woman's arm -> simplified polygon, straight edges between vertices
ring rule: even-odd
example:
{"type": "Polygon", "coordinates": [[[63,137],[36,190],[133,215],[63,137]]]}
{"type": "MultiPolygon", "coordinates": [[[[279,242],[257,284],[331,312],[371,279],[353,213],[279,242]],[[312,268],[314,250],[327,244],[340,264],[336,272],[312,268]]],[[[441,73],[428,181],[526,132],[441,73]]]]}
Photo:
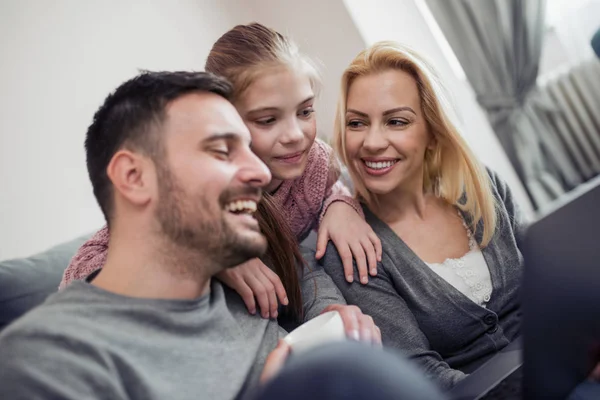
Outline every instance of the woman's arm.
{"type": "Polygon", "coordinates": [[[502,203],[501,206],[505,207],[511,223],[511,227],[518,246],[520,249],[522,243],[523,235],[528,223],[518,204],[515,200],[511,190],[504,180],[499,177],[497,173],[488,168],[488,172],[492,184],[496,190],[499,198],[502,203]]]}
{"type": "Polygon", "coordinates": [[[325,257],[321,260],[325,271],[329,274],[344,296],[349,304],[357,305],[366,314],[372,316],[377,326],[381,329],[383,344],[401,350],[418,364],[430,378],[438,382],[440,386],[447,389],[451,387],[466,376],[463,372],[453,369],[442,359],[441,355],[432,349],[426,336],[421,330],[416,319],[404,300],[397,291],[391,278],[385,269],[385,265],[392,262],[384,252],[382,261],[379,265],[377,275],[371,278],[367,285],[362,285],[355,283],[348,283],[345,279],[339,255],[333,246],[329,245],[325,257]]]}

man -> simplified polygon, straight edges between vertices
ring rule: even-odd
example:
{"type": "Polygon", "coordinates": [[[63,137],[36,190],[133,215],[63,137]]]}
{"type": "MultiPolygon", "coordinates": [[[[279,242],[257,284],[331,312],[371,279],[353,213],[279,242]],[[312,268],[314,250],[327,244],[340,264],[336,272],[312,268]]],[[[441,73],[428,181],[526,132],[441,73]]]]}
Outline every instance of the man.
{"type": "Polygon", "coordinates": [[[78,399],[96,397],[101,392],[103,398],[185,398],[182,393],[205,392],[205,398],[231,398],[260,372],[265,357],[277,344],[279,329],[276,322],[248,317],[242,302],[238,308],[218,283],[211,285],[211,276],[265,252],[266,242],[252,213],[261,197],[261,188],[270,181],[270,172],[249,148],[250,136],[240,117],[227,99],[231,89],[227,82],[209,74],[182,73],[144,73],[120,86],[97,112],[86,138],[87,165],[94,192],[111,230],[111,239],[106,265],[90,284],[77,282],[7,330],[0,342],[0,358],[13,361],[2,365],[2,387],[10,376],[24,386],[35,376],[35,387],[24,389],[54,397],[78,399]],[[239,201],[244,205],[241,210],[232,211],[239,201]]]}
{"type": "Polygon", "coordinates": [[[0,337],[0,399],[231,399],[251,392],[262,373],[264,381],[276,374],[287,357],[289,349],[282,343],[272,352],[263,372],[266,356],[276,347],[281,331],[276,321],[249,315],[240,297],[211,278],[218,272],[264,254],[267,244],[252,214],[261,198],[261,190],[270,180],[269,169],[251,152],[249,132],[228,99],[231,89],[226,81],[206,73],[176,72],[143,73],[120,86],[97,112],[86,138],[87,165],[94,192],[111,231],[107,260],[103,269],[83,282],[75,282],[5,330],[0,337]]]}

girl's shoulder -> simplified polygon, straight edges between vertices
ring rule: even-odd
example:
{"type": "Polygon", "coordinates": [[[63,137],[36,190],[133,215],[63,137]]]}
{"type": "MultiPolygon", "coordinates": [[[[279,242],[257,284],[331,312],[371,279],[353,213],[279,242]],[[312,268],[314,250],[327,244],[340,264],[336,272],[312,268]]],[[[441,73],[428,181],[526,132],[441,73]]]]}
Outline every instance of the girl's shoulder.
{"type": "Polygon", "coordinates": [[[309,152],[309,160],[307,165],[307,169],[313,167],[315,163],[319,164],[321,163],[328,164],[333,154],[333,149],[327,143],[322,140],[317,138],[314,142],[309,152]]]}
{"type": "Polygon", "coordinates": [[[338,160],[335,158],[333,150],[330,145],[320,139],[316,139],[310,151],[306,168],[302,177],[307,181],[312,182],[316,179],[320,184],[322,191],[328,191],[339,178],[341,170],[338,160]]]}

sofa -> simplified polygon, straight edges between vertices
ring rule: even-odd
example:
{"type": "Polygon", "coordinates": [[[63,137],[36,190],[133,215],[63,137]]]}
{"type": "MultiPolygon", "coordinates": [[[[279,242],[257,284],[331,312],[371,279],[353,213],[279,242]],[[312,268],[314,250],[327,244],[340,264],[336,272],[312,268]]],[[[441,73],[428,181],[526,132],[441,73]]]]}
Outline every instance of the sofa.
{"type": "MultiPolygon", "coordinates": [[[[48,250],[26,258],[13,259],[0,262],[0,332],[13,321],[34,307],[40,304],[51,294],[57,291],[60,282],[64,271],[80,246],[94,234],[89,233],[53,247],[48,250]]],[[[316,234],[313,230],[301,245],[314,249],[316,248],[316,234]]]]}
{"type": "Polygon", "coordinates": [[[89,233],[53,247],[48,250],[29,257],[0,261],[0,331],[13,321],[34,307],[40,304],[51,294],[56,292],[64,271],[77,250],[93,234],[89,233]]]}

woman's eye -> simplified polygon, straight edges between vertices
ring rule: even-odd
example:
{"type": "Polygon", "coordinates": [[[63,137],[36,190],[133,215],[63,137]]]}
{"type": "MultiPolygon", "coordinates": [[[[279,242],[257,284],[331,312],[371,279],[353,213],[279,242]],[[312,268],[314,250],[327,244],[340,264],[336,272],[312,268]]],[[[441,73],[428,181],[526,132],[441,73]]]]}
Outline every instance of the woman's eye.
{"type": "Polygon", "coordinates": [[[365,125],[362,121],[356,120],[349,120],[346,125],[350,128],[359,128],[365,126],[365,125]]]}
{"type": "Polygon", "coordinates": [[[401,119],[390,119],[392,120],[388,121],[388,125],[395,126],[399,126],[399,127],[403,126],[408,125],[408,121],[401,119]]]}
{"type": "Polygon", "coordinates": [[[270,125],[272,124],[277,120],[273,117],[269,117],[267,118],[259,119],[255,121],[256,124],[261,125],[270,125]]]}

